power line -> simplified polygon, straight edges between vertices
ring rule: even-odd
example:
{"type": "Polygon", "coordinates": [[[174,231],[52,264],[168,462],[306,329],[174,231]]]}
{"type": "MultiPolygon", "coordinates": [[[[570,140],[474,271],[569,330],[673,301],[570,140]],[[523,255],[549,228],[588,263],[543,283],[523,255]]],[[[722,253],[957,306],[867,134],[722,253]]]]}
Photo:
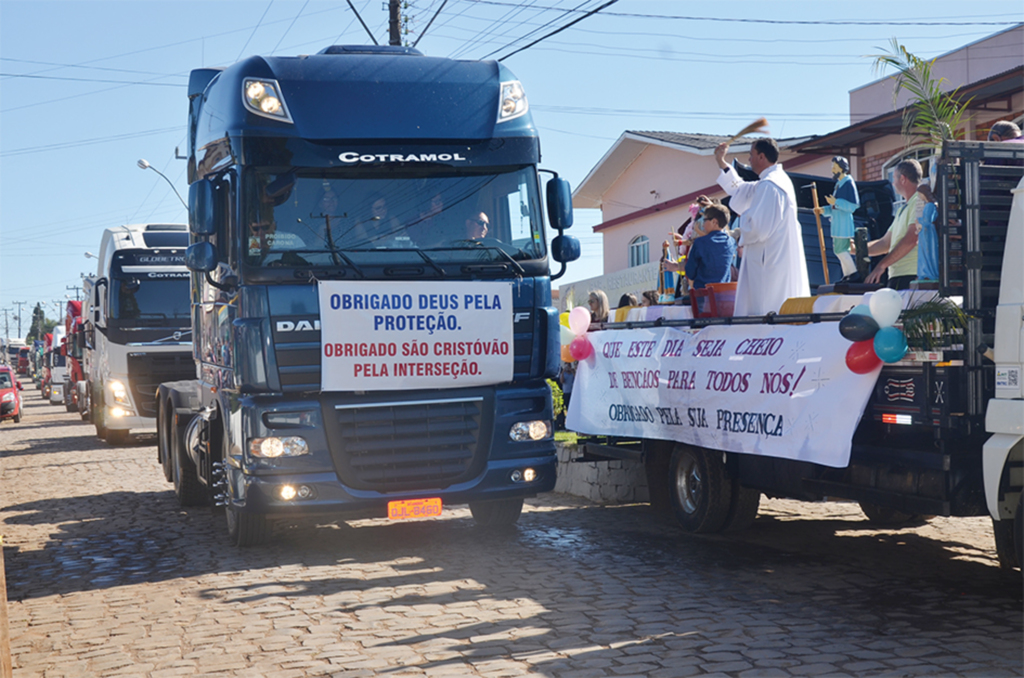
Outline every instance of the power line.
{"type": "Polygon", "coordinates": [[[447,4],[448,0],[442,0],[441,4],[433,15],[428,22],[426,26],[414,42],[412,46],[414,48],[425,35],[434,21],[443,9],[446,4],[447,4]]]}
{"type": "MultiPolygon", "coordinates": [[[[537,0],[529,0],[500,16],[491,19],[486,27],[477,32],[475,36],[468,40],[459,48],[452,53],[452,57],[464,55],[474,47],[489,42],[489,38],[509,36],[520,26],[528,25],[531,17],[513,21],[529,10],[533,10],[537,0]]],[[[538,30],[551,26],[554,20],[539,24],[538,30]]],[[[535,16],[545,13],[543,11],[535,16]]],[[[559,16],[565,16],[564,12],[559,16]]]]}
{"type": "Polygon", "coordinates": [[[88,66],[77,64],[70,64],[22,59],[0,56],[0,61],[8,61],[18,63],[53,66],[61,68],[76,68],[83,69],[147,75],[165,75],[165,77],[186,77],[179,74],[162,74],[156,72],[94,66],[88,66]]]}
{"type": "MultiPolygon", "coordinates": [[[[587,0],[586,0],[570,10],[564,10],[556,17],[536,27],[527,33],[514,39],[505,45],[482,57],[484,60],[497,52],[507,48],[516,43],[527,39],[531,36],[536,34],[548,28],[566,17],[571,16],[572,12],[580,9],[587,4],[587,0]]],[[[523,25],[527,23],[525,19],[517,25],[523,25]]],[[[510,31],[506,31],[501,35],[508,35],[510,31]]],[[[535,5],[531,5],[531,9],[535,8],[535,5]]]]}
{"type": "Polygon", "coordinates": [[[505,55],[497,60],[500,62],[514,55],[532,47],[544,40],[565,30],[591,16],[600,12],[604,9],[616,3],[619,0],[609,0],[609,1],[569,23],[541,37],[525,46],[505,55]]]}
{"type": "Polygon", "coordinates": [[[353,12],[360,23],[366,31],[375,46],[378,44],[376,39],[372,32],[367,26],[363,20],[360,14],[356,9],[352,1],[353,0],[347,0],[348,3],[353,12]]]}
{"type": "Polygon", "coordinates": [[[310,0],[306,0],[306,1],[300,9],[273,49],[269,52],[272,54],[276,52],[281,43],[289,32],[308,5],[310,0]]]}
{"type": "MultiPolygon", "coordinates": [[[[160,83],[141,81],[131,81],[99,79],[51,76],[23,74],[5,73],[0,72],[0,76],[7,78],[19,78],[84,82],[111,83],[130,85],[142,85],[172,87],[183,88],[185,84],[160,83]]],[[[159,76],[162,77],[171,77],[169,76],[159,76]]]]}
{"type": "Polygon", "coordinates": [[[240,51],[238,56],[235,61],[239,61],[240,60],[252,38],[260,27],[270,8],[273,4],[274,0],[270,0],[260,19],[255,26],[240,51]]]}
{"type": "MultiPolygon", "coordinates": [[[[823,20],[786,20],[709,17],[613,12],[605,12],[606,16],[617,17],[671,20],[698,21],[787,25],[822,25],[837,26],[842,25],[865,26],[945,26],[990,25],[994,26],[1013,25],[1021,23],[1018,18],[1006,21],[979,22],[961,21],[940,22],[936,21],[927,22],[914,20],[898,21],[823,20]]],[[[515,3],[496,0],[467,0],[476,4],[500,6],[520,6],[515,3]]],[[[554,7],[535,7],[539,9],[568,12],[581,11],[554,7]]]]}
{"type": "Polygon", "coordinates": [[[0,157],[7,157],[26,154],[34,154],[47,151],[58,150],[119,140],[135,138],[167,133],[173,131],[181,131],[182,125],[172,127],[162,128],[133,133],[128,133],[103,137],[38,146],[15,149],[0,153],[0,157]]]}

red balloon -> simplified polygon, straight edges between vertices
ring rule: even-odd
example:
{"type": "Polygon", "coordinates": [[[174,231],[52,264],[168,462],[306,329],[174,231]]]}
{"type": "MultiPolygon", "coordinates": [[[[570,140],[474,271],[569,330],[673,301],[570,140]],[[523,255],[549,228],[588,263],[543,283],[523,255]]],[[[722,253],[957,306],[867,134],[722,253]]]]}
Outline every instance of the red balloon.
{"type": "Polygon", "coordinates": [[[585,360],[594,352],[591,344],[584,334],[576,337],[569,345],[571,356],[577,360],[585,360]]]}
{"type": "Polygon", "coordinates": [[[846,354],[846,364],[851,371],[857,374],[866,374],[877,368],[882,362],[875,352],[873,339],[861,341],[852,343],[849,348],[846,354]]]}

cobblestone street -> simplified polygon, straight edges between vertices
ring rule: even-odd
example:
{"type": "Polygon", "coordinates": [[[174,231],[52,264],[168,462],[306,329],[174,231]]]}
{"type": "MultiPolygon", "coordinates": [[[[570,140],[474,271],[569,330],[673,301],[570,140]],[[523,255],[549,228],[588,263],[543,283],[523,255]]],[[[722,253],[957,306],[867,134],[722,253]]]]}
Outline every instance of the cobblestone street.
{"type": "Polygon", "coordinates": [[[3,538],[15,678],[219,676],[223,677],[416,676],[737,676],[743,678],[806,676],[1024,676],[1021,574],[997,568],[989,518],[941,518],[903,529],[877,529],[867,523],[855,503],[806,504],[764,499],[754,528],[733,536],[690,537],[643,505],[601,505],[557,493],[530,500],[516,529],[503,535],[475,528],[467,507],[447,507],[440,520],[394,523],[378,518],[324,526],[282,527],[269,546],[239,550],[226,544],[224,518],[207,508],[181,509],[164,479],[151,438],[111,448],[75,415],[43,402],[32,385],[26,385],[24,421],[0,427],[3,538]]]}

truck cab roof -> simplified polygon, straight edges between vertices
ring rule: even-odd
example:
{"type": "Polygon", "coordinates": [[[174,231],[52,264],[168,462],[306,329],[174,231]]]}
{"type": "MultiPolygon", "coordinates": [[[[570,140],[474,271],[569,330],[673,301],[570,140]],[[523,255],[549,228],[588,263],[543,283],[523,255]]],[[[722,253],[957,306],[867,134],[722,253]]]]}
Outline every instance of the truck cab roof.
{"type": "Polygon", "coordinates": [[[210,115],[209,124],[198,125],[196,149],[227,134],[290,136],[312,140],[479,140],[511,136],[537,136],[529,112],[498,122],[502,83],[518,81],[506,67],[496,61],[466,61],[424,56],[416,50],[381,46],[331,46],[314,55],[278,57],[253,56],[221,71],[203,68],[192,72],[189,97],[201,97],[201,106],[193,106],[194,115],[202,108],[210,115]],[[274,83],[291,120],[262,116],[247,108],[242,91],[252,79],[274,83]]]}

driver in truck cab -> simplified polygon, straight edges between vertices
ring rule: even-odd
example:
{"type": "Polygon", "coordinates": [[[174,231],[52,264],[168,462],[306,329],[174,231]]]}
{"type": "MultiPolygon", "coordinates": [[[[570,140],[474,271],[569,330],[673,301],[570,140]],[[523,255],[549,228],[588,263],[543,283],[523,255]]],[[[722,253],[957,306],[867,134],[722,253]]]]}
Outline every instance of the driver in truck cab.
{"type": "Polygon", "coordinates": [[[473,212],[466,218],[466,238],[470,240],[482,239],[486,237],[490,225],[488,216],[483,212],[473,212]]]}

